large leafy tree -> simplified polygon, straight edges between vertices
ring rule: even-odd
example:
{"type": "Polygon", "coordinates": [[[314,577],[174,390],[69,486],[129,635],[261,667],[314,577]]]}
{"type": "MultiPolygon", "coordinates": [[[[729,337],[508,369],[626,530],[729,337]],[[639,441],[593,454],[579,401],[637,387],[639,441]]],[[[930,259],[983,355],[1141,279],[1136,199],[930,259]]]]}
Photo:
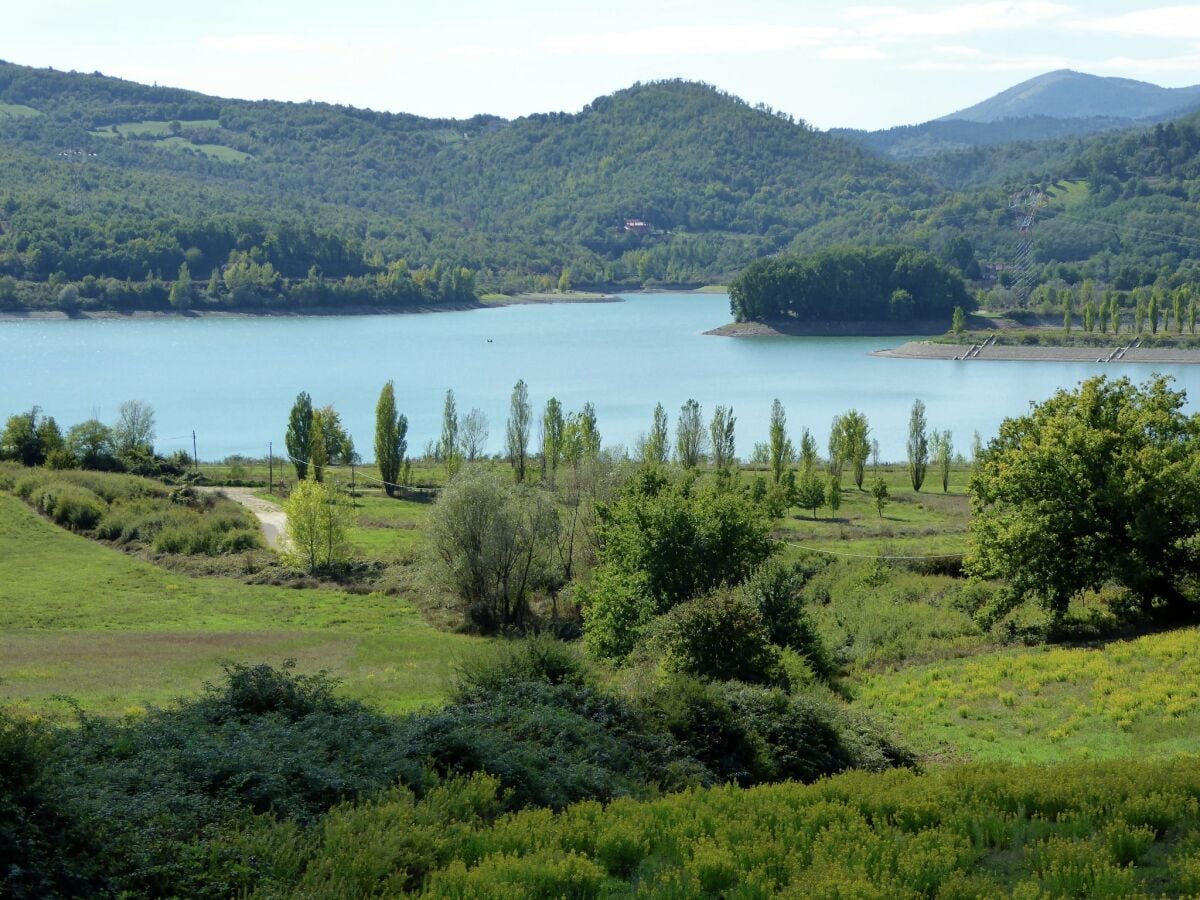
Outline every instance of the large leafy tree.
{"type": "Polygon", "coordinates": [[[1200,418],[1183,414],[1185,395],[1160,376],[1138,387],[1126,379],[1110,380],[1100,377],[1085,381],[1076,391],[1060,391],[1026,415],[1005,420],[980,459],[971,481],[971,549],[965,565],[973,575],[1006,578],[1009,606],[1028,598],[1039,599],[1053,615],[1060,618],[1078,593],[1113,582],[1128,588],[1149,614],[1176,619],[1193,610],[1182,588],[1200,567],[1200,418]]]}

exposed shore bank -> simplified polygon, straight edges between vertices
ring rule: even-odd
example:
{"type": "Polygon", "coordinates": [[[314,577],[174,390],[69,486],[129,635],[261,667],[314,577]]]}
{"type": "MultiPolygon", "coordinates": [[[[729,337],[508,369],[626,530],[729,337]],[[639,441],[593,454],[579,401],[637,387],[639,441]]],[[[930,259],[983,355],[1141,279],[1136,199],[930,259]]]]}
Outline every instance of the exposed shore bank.
{"type": "Polygon", "coordinates": [[[58,310],[12,310],[0,311],[0,322],[29,320],[48,321],[73,319],[80,320],[130,320],[194,318],[242,318],[383,315],[403,315],[463,311],[521,305],[565,303],[606,303],[623,302],[621,297],[615,294],[559,293],[527,293],[509,296],[489,295],[478,301],[390,308],[367,305],[292,309],[231,310],[219,309],[193,310],[99,310],[81,311],[71,314],[58,310]]]}
{"type": "Polygon", "coordinates": [[[875,351],[870,355],[895,358],[970,361],[1018,361],[1099,362],[1155,364],[1200,364],[1200,348],[1132,347],[1119,354],[1120,344],[1109,347],[1037,346],[1014,346],[999,344],[990,344],[972,352],[969,359],[962,359],[978,345],[941,343],[922,341],[911,341],[895,348],[875,351]]]}
{"type": "Polygon", "coordinates": [[[921,335],[938,335],[946,333],[948,322],[940,320],[911,320],[903,322],[881,321],[805,322],[790,320],[762,322],[733,322],[705,332],[706,335],[736,337],[834,336],[870,336],[891,337],[921,335]]]}

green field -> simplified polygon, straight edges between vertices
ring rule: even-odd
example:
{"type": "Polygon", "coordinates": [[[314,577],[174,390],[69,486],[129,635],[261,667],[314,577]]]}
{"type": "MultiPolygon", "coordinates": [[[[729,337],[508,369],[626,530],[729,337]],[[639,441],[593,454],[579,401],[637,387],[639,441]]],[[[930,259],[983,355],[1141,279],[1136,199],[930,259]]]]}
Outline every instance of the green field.
{"type": "Polygon", "coordinates": [[[18,104],[0,103],[0,119],[9,118],[29,118],[44,115],[39,111],[30,107],[18,104]]]}
{"type": "MultiPolygon", "coordinates": [[[[197,152],[222,162],[243,162],[253,158],[251,154],[220,144],[194,142],[173,132],[169,121],[149,120],[148,121],[120,123],[89,132],[91,136],[103,139],[134,138],[154,138],[157,145],[181,151],[197,152]]],[[[184,130],[204,129],[215,130],[220,128],[219,120],[194,120],[180,123],[184,130]]]]}
{"type": "Polygon", "coordinates": [[[477,643],[475,639],[438,631],[425,624],[412,603],[393,597],[249,585],[230,579],[181,576],[55,527],[6,493],[0,496],[0,629],[0,700],[29,708],[67,710],[55,697],[69,695],[89,710],[112,714],[148,704],[165,704],[219,674],[221,662],[280,662],[293,657],[302,671],[326,670],[343,681],[344,694],[368,700],[385,710],[401,711],[438,701],[455,663],[477,643]]]}
{"type": "Polygon", "coordinates": [[[1200,629],[1191,628],[1088,648],[1049,647],[1015,649],[865,676],[855,691],[863,704],[890,719],[916,749],[930,757],[1043,762],[1073,758],[1139,756],[1163,756],[1200,749],[1200,629]]]}

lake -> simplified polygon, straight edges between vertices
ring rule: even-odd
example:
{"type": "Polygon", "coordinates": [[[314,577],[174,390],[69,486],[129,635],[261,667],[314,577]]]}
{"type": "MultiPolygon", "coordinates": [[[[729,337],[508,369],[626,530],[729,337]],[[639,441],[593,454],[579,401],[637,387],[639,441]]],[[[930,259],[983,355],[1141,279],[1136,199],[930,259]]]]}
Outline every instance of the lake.
{"type": "MultiPolygon", "coordinates": [[[[317,405],[335,404],[364,458],[373,458],[374,405],[385,380],[396,380],[398,406],[410,419],[410,453],[438,437],[445,390],[454,389],[460,415],[477,406],[490,418],[489,450],[500,452],[512,385],[525,378],[536,414],[552,394],[573,411],[589,400],[595,403],[604,443],[630,445],[648,429],[656,401],[673,417],[687,398],[699,400],[707,417],[718,403],[732,406],[737,417],[738,454],[749,457],[754,441],[765,441],[772,398],[783,401],[794,440],[802,426],[810,427],[823,451],[832,417],[853,407],[867,414],[884,459],[903,460],[908,414],[915,397],[926,402],[929,427],[951,429],[957,449],[967,450],[973,430],[992,436],[1002,418],[1026,411],[1028,404],[1094,374],[1126,375],[1138,381],[1151,375],[1151,367],[1047,362],[947,362],[871,357],[869,351],[899,344],[904,338],[723,338],[702,333],[730,320],[728,298],[717,294],[632,294],[624,302],[533,305],[420,315],[41,321],[0,321],[0,417],[39,405],[64,427],[93,416],[111,422],[124,399],[144,399],[157,410],[158,450],[190,449],[194,429],[201,459],[217,460],[233,454],[263,457],[271,440],[279,454],[289,410],[298,391],[308,390],[317,405]]],[[[1194,396],[1200,396],[1200,366],[1158,366],[1194,396]]]]}

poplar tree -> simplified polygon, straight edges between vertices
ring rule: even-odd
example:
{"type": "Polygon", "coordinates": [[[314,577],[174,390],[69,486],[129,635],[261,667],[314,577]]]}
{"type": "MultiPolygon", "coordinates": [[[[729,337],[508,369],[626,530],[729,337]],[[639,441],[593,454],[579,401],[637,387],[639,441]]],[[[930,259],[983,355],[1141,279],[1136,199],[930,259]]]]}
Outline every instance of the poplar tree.
{"type": "Polygon", "coordinates": [[[786,422],[786,414],[782,404],[777,397],[773,402],[770,416],[769,435],[770,463],[774,482],[778,484],[782,478],[787,464],[791,461],[793,454],[792,445],[787,435],[786,422]]]}
{"type": "Polygon", "coordinates": [[[506,445],[508,457],[518,483],[525,481],[531,419],[532,417],[526,384],[523,380],[518,380],[512,391],[510,402],[510,412],[506,429],[506,445]]]}
{"type": "Polygon", "coordinates": [[[562,460],[564,445],[564,417],[561,403],[552,396],[547,402],[542,416],[541,431],[542,438],[541,461],[543,478],[548,472],[553,485],[558,467],[562,460]]]}
{"type": "Polygon", "coordinates": [[[319,483],[323,481],[324,471],[329,461],[329,451],[326,439],[325,419],[325,411],[321,409],[313,412],[311,422],[311,428],[309,457],[312,479],[319,483]]]}
{"type": "Polygon", "coordinates": [[[831,518],[835,518],[840,508],[841,500],[841,486],[840,482],[837,478],[830,476],[826,485],[825,492],[825,501],[831,512],[831,518]]]}
{"type": "Polygon", "coordinates": [[[661,465],[667,462],[669,454],[669,422],[667,414],[662,404],[657,403],[654,411],[652,428],[645,442],[644,455],[645,461],[661,465]]]}
{"type": "Polygon", "coordinates": [[[926,427],[925,404],[918,398],[913,404],[910,415],[908,435],[906,446],[910,480],[914,490],[919,492],[925,479],[929,458],[929,445],[926,427]]]}
{"type": "Polygon", "coordinates": [[[695,469],[699,464],[704,454],[705,433],[700,403],[693,399],[688,399],[681,408],[676,425],[676,457],[680,464],[689,469],[695,469]]]}
{"type": "Polygon", "coordinates": [[[448,389],[446,395],[444,403],[441,438],[438,447],[438,451],[449,475],[453,476],[459,469],[460,463],[458,433],[458,421],[455,394],[452,389],[448,389]]]}
{"type": "Polygon", "coordinates": [[[735,458],[735,419],[732,409],[722,406],[717,406],[710,424],[710,438],[712,462],[719,475],[726,477],[730,474],[735,458]]]}
{"type": "Polygon", "coordinates": [[[853,476],[856,486],[861,490],[863,486],[866,462],[871,453],[872,447],[870,436],[870,429],[866,416],[853,408],[841,417],[842,437],[842,451],[847,461],[851,464],[853,476]]]}
{"type": "Polygon", "coordinates": [[[932,434],[931,441],[934,461],[938,469],[944,493],[948,492],[948,487],[953,457],[953,446],[952,435],[949,430],[941,431],[935,430],[932,434]]]}
{"type": "Polygon", "coordinates": [[[382,388],[376,408],[375,455],[381,478],[388,496],[394,496],[403,466],[407,448],[407,420],[405,416],[397,413],[395,399],[394,382],[390,380],[382,388]]]}
{"type": "Polygon", "coordinates": [[[307,477],[308,461],[310,457],[313,411],[311,398],[308,393],[303,391],[297,396],[290,413],[285,438],[287,452],[295,468],[297,479],[302,481],[307,477]]]}

